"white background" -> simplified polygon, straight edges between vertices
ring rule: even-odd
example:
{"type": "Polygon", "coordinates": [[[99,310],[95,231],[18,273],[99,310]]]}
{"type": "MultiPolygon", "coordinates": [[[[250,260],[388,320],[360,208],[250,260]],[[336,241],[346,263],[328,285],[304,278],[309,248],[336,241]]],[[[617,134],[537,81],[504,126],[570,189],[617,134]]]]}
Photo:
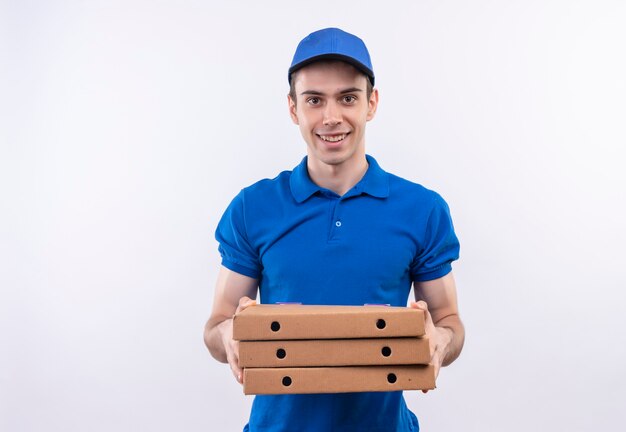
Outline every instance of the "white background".
{"type": "Polygon", "coordinates": [[[0,9],[0,238],[0,430],[8,431],[237,431],[246,423],[250,404],[226,366],[213,360],[203,345],[202,330],[209,313],[219,260],[213,231],[227,203],[244,186],[297,165],[306,147],[287,115],[287,69],[298,40],[316,29],[335,25],[363,37],[371,52],[381,97],[378,116],[368,125],[367,148],[383,168],[439,191],[448,200],[462,245],[461,258],[454,266],[468,341],[460,360],[441,372],[436,392],[406,392],[407,403],[420,419],[423,431],[623,431],[626,350],[624,328],[626,213],[624,159],[626,140],[626,3],[618,1],[324,1],[305,2],[115,1],[15,1],[2,1],[0,9]]]}

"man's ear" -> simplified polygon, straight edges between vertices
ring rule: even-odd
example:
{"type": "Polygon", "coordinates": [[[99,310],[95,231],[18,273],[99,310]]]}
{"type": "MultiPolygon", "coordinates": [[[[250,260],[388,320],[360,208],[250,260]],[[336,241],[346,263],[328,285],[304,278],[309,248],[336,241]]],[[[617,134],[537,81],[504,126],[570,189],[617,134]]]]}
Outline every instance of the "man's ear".
{"type": "Polygon", "coordinates": [[[287,95],[288,101],[289,113],[293,123],[297,125],[299,125],[299,121],[297,116],[296,105],[295,101],[292,99],[290,95],[287,95]]]}
{"type": "Polygon", "coordinates": [[[366,120],[369,121],[375,117],[379,99],[379,95],[378,90],[377,88],[374,88],[370,96],[370,98],[368,102],[368,111],[367,115],[366,120]]]}

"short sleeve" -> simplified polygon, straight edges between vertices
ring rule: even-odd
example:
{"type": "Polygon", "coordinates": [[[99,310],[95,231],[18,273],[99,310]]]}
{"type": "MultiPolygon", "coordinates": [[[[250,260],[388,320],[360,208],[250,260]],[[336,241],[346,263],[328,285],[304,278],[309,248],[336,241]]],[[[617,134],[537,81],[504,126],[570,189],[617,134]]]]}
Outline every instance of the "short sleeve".
{"type": "Polygon", "coordinates": [[[455,232],[447,203],[439,195],[435,194],[435,198],[427,222],[421,247],[411,265],[411,276],[413,281],[424,281],[433,280],[444,276],[452,270],[451,263],[459,257],[460,245],[455,232]]]}
{"type": "Polygon", "coordinates": [[[258,254],[248,238],[246,227],[244,191],[241,191],[233,200],[224,213],[218,225],[215,233],[215,237],[219,244],[218,249],[222,258],[222,265],[231,270],[249,277],[258,279],[261,274],[261,267],[258,254]]]}

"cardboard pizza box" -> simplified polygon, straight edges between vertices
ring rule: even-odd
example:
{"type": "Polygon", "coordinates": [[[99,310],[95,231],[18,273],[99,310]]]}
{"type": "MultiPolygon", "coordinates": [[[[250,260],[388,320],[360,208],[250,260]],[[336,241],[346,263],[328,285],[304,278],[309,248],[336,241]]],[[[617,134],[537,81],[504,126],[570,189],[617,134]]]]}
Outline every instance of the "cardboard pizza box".
{"type": "Polygon", "coordinates": [[[313,340],[247,341],[239,342],[239,366],[243,368],[248,367],[285,367],[330,366],[378,365],[395,365],[428,364],[430,360],[429,340],[425,338],[408,337],[404,338],[343,339],[313,340]]]}
{"type": "Polygon", "coordinates": [[[233,325],[233,339],[238,340],[278,340],[360,338],[419,337],[425,334],[425,318],[422,310],[405,307],[375,306],[325,306],[303,305],[268,305],[262,304],[249,307],[234,316],[233,325]]]}
{"type": "Polygon", "coordinates": [[[284,368],[244,368],[244,378],[243,389],[245,394],[295,394],[318,393],[372,392],[387,391],[435,389],[434,367],[430,365],[413,365],[411,366],[358,366],[336,367],[284,368]]]}

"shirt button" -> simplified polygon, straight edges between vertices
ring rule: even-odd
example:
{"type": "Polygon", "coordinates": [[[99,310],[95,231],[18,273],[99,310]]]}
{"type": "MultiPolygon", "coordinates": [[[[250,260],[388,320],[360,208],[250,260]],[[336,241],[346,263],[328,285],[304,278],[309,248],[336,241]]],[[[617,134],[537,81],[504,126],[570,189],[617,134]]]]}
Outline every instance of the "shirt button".
{"type": "Polygon", "coordinates": [[[336,221],[335,224],[337,227],[341,227],[342,225],[341,221],[336,221]]]}

